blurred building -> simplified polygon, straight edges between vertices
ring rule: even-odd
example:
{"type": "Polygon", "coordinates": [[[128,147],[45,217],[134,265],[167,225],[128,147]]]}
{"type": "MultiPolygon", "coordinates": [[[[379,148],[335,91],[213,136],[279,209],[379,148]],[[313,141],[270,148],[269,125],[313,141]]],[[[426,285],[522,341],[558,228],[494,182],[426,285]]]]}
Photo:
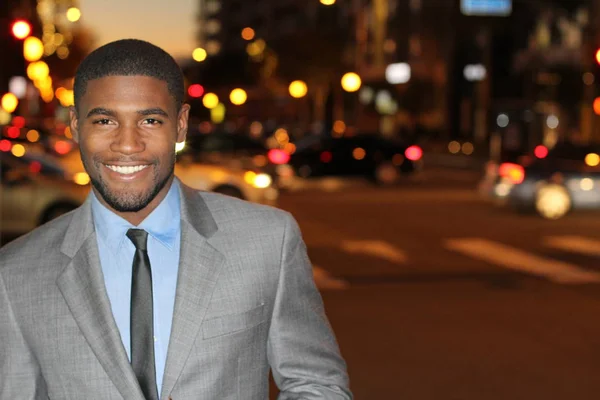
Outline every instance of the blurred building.
{"type": "Polygon", "coordinates": [[[335,120],[342,119],[348,127],[402,136],[415,141],[474,142],[478,151],[486,150],[493,134],[508,136],[505,142],[524,147],[574,136],[589,140],[600,136],[592,104],[597,95],[594,83],[600,78],[600,64],[594,60],[594,51],[600,47],[600,0],[383,0],[338,1],[328,7],[315,0],[259,0],[252,2],[240,0],[201,0],[199,42],[213,58],[195,78],[227,86],[227,79],[219,80],[228,68],[234,68],[231,79],[247,76],[248,85],[253,85],[264,106],[254,105],[257,110],[267,108],[272,115],[286,108],[302,116],[310,120],[324,122],[326,134],[335,120]],[[363,81],[360,91],[348,94],[339,87],[342,74],[351,71],[357,72],[363,81]],[[309,89],[305,100],[293,101],[287,93],[287,84],[294,79],[306,80],[309,89]],[[498,124],[507,115],[509,125],[498,124]],[[219,64],[216,60],[228,57],[230,61],[219,64]],[[209,73],[211,61],[214,67],[215,75],[209,73]]]}

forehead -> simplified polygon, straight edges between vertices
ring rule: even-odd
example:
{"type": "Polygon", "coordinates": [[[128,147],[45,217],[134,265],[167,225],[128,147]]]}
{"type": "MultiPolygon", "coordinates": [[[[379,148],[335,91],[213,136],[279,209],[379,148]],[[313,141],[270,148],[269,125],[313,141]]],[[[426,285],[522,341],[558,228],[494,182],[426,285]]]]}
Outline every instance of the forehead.
{"type": "Polygon", "coordinates": [[[108,76],[88,81],[85,92],[81,98],[81,107],[86,109],[96,107],[126,108],[129,106],[137,109],[141,106],[150,107],[154,107],[158,106],[167,107],[174,106],[174,100],[169,92],[167,83],[159,79],[153,77],[137,76],[108,76]]]}

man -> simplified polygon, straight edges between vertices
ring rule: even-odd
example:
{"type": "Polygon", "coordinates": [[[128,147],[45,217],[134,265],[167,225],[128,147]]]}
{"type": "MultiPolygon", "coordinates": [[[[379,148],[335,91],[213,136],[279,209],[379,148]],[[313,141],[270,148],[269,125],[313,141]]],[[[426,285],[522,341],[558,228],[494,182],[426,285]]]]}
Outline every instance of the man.
{"type": "Polygon", "coordinates": [[[183,104],[184,81],[180,70],[170,55],[145,41],[121,40],[98,48],[81,63],[74,80],[75,106],[70,115],[72,133],[80,147],[82,160],[92,182],[92,190],[84,205],[0,249],[0,399],[215,399],[267,399],[269,369],[284,399],[351,399],[346,370],[312,277],[311,266],[296,221],[286,212],[211,193],[197,192],[185,186],[174,177],[175,143],[185,140],[190,106],[183,104]]]}

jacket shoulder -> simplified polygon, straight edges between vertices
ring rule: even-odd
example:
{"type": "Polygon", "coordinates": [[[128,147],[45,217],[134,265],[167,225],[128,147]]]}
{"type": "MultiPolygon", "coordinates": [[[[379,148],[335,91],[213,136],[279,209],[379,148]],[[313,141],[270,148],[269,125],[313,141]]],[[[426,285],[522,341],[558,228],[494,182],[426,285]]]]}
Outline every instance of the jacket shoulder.
{"type": "Polygon", "coordinates": [[[66,232],[76,210],[73,210],[19,237],[0,248],[0,272],[17,265],[26,265],[28,260],[42,260],[47,258],[49,251],[60,251],[61,246],[66,232]]]}

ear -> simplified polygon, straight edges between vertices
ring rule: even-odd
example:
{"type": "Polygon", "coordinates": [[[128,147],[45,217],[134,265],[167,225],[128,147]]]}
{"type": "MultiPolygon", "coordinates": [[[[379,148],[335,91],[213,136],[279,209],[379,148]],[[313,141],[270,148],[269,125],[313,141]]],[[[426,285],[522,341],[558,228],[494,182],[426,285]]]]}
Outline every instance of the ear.
{"type": "Polygon", "coordinates": [[[69,123],[72,136],[74,141],[79,144],[79,140],[78,119],[78,114],[75,108],[76,107],[70,106],[69,111],[70,123],[69,123]]]}
{"type": "Polygon", "coordinates": [[[180,110],[178,115],[177,128],[177,142],[180,143],[185,141],[188,129],[188,123],[190,107],[188,104],[183,104],[180,110]]]}

